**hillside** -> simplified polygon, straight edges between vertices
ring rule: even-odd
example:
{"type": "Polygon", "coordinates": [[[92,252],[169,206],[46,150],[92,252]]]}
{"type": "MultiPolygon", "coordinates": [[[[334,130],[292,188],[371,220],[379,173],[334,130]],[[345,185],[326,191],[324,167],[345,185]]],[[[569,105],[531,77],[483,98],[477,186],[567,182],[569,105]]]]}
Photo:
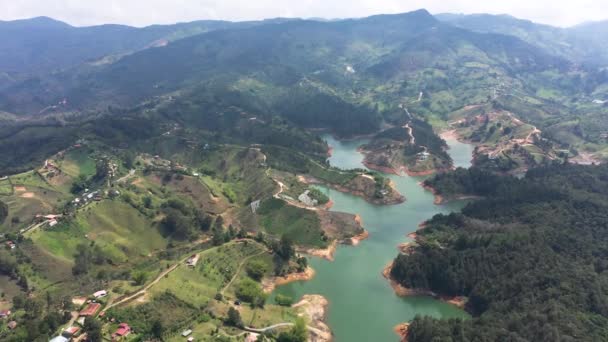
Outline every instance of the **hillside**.
{"type": "MultiPolygon", "coordinates": [[[[603,22],[561,29],[504,16],[432,15],[425,10],[406,13],[337,20],[276,19],[246,22],[206,21],[138,28],[118,25],[76,27],[44,17],[0,23],[0,159],[0,310],[11,308],[16,330],[0,321],[0,341],[45,341],[63,331],[93,301],[94,317],[77,325],[108,340],[124,321],[134,327],[130,340],[184,341],[185,331],[198,340],[263,333],[273,340],[302,342],[308,333],[328,341],[329,328],[323,323],[328,300],[314,295],[293,306],[292,294],[267,297],[276,285],[309,279],[315,275],[304,254],[333,260],[338,244],[356,245],[363,239],[391,253],[386,245],[433,214],[461,206],[436,206],[418,183],[435,193],[437,203],[464,198],[472,200],[460,214],[436,215],[386,271],[396,285],[439,297],[464,297],[472,319],[447,321],[418,317],[408,327],[410,341],[465,340],[605,340],[607,322],[604,214],[608,208],[608,166],[572,166],[572,162],[592,164],[608,159],[608,70],[604,64],[603,22]],[[445,133],[475,146],[472,170],[454,169],[445,133]],[[362,219],[370,224],[371,237],[362,225],[362,219]]],[[[395,312],[424,312],[440,317],[466,317],[440,307],[432,298],[417,298],[395,312]]],[[[357,256],[391,258],[364,248],[361,256],[338,250],[335,266],[346,255],[354,274],[377,274],[381,270],[355,269],[375,262],[351,263],[357,256]]],[[[377,298],[395,300],[386,284],[361,283],[347,291],[386,291],[377,298]]],[[[333,266],[314,262],[320,284],[333,266]]],[[[470,149],[460,157],[468,162],[470,149]]]]}
{"type": "Polygon", "coordinates": [[[589,167],[564,164],[529,170],[525,178],[499,177],[473,169],[440,176],[427,182],[443,195],[460,194],[486,197],[463,208],[462,214],[438,215],[425,223],[424,229],[417,232],[416,245],[396,258],[391,273],[391,277],[407,288],[428,289],[441,295],[468,297],[467,309],[474,314],[474,319],[466,321],[455,320],[443,321],[417,317],[408,327],[408,341],[430,341],[438,339],[477,340],[500,340],[504,339],[547,340],[573,339],[591,341],[607,339],[606,322],[606,274],[604,264],[606,231],[605,227],[607,199],[605,179],[608,168],[604,166],[589,167]]]}
{"type": "Polygon", "coordinates": [[[519,19],[508,15],[498,15],[480,14],[466,15],[440,14],[435,16],[439,20],[473,31],[495,33],[515,36],[529,43],[542,48],[553,54],[574,60],[581,63],[592,63],[600,65],[605,64],[608,60],[608,56],[601,47],[607,43],[605,32],[608,28],[608,22],[598,22],[584,23],[573,27],[561,28],[532,22],[532,21],[519,19]]]}
{"type": "Polygon", "coordinates": [[[262,22],[243,22],[237,23],[207,20],[169,25],[156,25],[140,28],[121,25],[104,25],[84,27],[77,27],[46,17],[10,21],[0,21],[0,38],[3,43],[3,48],[0,53],[0,73],[5,73],[15,80],[34,75],[47,74],[67,68],[74,67],[84,63],[103,64],[140,50],[152,47],[162,46],[170,42],[201,33],[233,27],[244,27],[256,25],[262,22]]]}

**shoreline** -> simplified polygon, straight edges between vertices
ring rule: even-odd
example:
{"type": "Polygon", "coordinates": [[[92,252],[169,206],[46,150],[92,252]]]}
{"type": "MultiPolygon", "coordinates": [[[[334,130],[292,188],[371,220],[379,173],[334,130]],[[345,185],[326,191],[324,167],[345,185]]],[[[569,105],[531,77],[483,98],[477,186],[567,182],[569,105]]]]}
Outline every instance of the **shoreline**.
{"type": "Polygon", "coordinates": [[[407,337],[410,323],[408,322],[402,322],[404,323],[397,324],[393,329],[393,330],[400,338],[400,342],[407,342],[407,337]]]}
{"type": "Polygon", "coordinates": [[[285,276],[275,276],[268,278],[264,278],[262,282],[263,292],[268,294],[274,291],[276,287],[298,281],[307,281],[313,279],[316,273],[312,267],[308,266],[303,272],[290,273],[285,276]]]}
{"type": "MultiPolygon", "coordinates": [[[[324,248],[296,248],[297,252],[311,256],[318,257],[325,259],[329,261],[334,261],[334,256],[337,249],[339,245],[350,246],[356,246],[360,244],[365,239],[369,238],[369,232],[363,228],[363,232],[354,236],[349,238],[345,238],[341,240],[336,239],[332,241],[328,247],[324,248]]],[[[355,215],[355,219],[358,223],[361,221],[359,215],[355,215]]]]}
{"type": "Polygon", "coordinates": [[[475,200],[482,199],[482,196],[472,195],[466,195],[462,194],[456,195],[451,196],[448,198],[440,194],[438,194],[436,189],[421,182],[420,181],[420,185],[426,190],[430,191],[434,195],[434,199],[433,203],[436,205],[441,205],[446,204],[452,201],[465,200],[475,200]]]}
{"type": "MultiPolygon", "coordinates": [[[[375,197],[367,195],[362,191],[358,190],[354,190],[342,185],[338,185],[331,183],[323,181],[312,176],[306,175],[298,175],[297,177],[298,181],[308,185],[312,184],[315,185],[322,185],[337,191],[359,197],[363,199],[367,202],[376,205],[395,205],[400,204],[406,201],[405,196],[398,192],[398,191],[394,186],[394,184],[388,183],[392,191],[397,195],[395,198],[385,201],[381,199],[376,199],[375,197]]],[[[356,177],[361,177],[365,176],[365,174],[360,174],[356,177]]],[[[330,200],[332,207],[334,202],[330,200]]]]}
{"type": "Polygon", "coordinates": [[[298,316],[303,316],[307,317],[310,324],[308,328],[309,336],[308,341],[317,342],[331,342],[333,339],[333,335],[326,321],[329,302],[325,297],[317,294],[307,294],[302,296],[301,300],[291,306],[299,312],[298,316]]]}
{"type": "Polygon", "coordinates": [[[338,244],[338,240],[333,240],[328,247],[322,249],[320,248],[296,248],[297,252],[311,256],[319,257],[325,259],[329,261],[334,261],[334,255],[338,244]]]}
{"type": "Polygon", "coordinates": [[[369,238],[369,232],[366,230],[364,230],[364,232],[355,236],[350,238],[350,243],[347,245],[356,246],[362,241],[369,238]]]}
{"type": "MultiPolygon", "coordinates": [[[[397,168],[385,166],[381,166],[373,163],[367,160],[367,153],[370,153],[360,148],[357,150],[364,155],[364,159],[362,162],[363,165],[369,169],[387,174],[390,174],[402,177],[405,174],[411,177],[420,177],[433,175],[437,173],[447,172],[449,170],[443,169],[431,169],[423,171],[414,171],[410,170],[407,166],[403,165],[397,168]]],[[[453,166],[450,170],[454,169],[453,166]]]]}
{"type": "Polygon", "coordinates": [[[385,266],[381,274],[388,280],[396,295],[401,297],[412,296],[426,296],[434,298],[457,307],[464,310],[467,302],[469,298],[462,296],[456,296],[452,297],[438,294],[428,289],[416,289],[408,288],[398,283],[398,282],[391,278],[390,273],[394,263],[394,261],[392,261],[385,266]]]}

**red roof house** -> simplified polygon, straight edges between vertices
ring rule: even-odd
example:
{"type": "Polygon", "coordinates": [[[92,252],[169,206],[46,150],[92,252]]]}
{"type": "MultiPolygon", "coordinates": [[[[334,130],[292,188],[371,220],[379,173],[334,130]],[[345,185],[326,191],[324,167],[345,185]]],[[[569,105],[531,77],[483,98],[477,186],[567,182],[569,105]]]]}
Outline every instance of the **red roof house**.
{"type": "Polygon", "coordinates": [[[81,312],[80,310],[79,316],[92,316],[101,308],[101,304],[99,303],[89,303],[81,312]]]}
{"type": "Polygon", "coordinates": [[[124,337],[130,334],[131,330],[130,326],[126,323],[120,323],[117,330],[116,331],[113,335],[113,337],[124,337]]]}

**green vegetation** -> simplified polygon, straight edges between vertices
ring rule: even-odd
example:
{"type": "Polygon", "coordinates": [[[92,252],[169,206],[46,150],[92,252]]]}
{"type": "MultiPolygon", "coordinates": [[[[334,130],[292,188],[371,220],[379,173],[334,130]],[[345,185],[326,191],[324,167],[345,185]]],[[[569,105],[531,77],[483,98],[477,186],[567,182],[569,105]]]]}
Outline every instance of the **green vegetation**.
{"type": "Polygon", "coordinates": [[[310,198],[317,201],[318,204],[322,205],[328,203],[330,199],[329,197],[318,189],[313,187],[314,188],[310,188],[308,194],[310,198]]]}
{"type": "Polygon", "coordinates": [[[260,217],[260,224],[270,234],[286,236],[299,245],[314,247],[325,247],[327,242],[321,229],[319,219],[315,212],[301,208],[291,206],[281,199],[271,198],[262,202],[257,213],[260,217]]]}
{"type": "Polygon", "coordinates": [[[178,298],[168,291],[155,295],[150,302],[136,306],[123,308],[112,309],[108,311],[108,315],[115,318],[119,322],[129,322],[130,326],[143,337],[155,337],[160,333],[162,335],[180,332],[191,324],[199,320],[204,319],[205,315],[198,314],[198,308],[189,303],[178,298]]]}
{"type": "Polygon", "coordinates": [[[604,264],[605,218],[608,207],[608,166],[590,167],[565,164],[549,166],[530,170],[523,179],[500,177],[478,170],[460,170],[453,174],[440,175],[430,182],[439,192],[449,194],[458,193],[487,197],[465,207],[461,214],[437,215],[418,233],[417,246],[411,254],[398,255],[390,275],[406,287],[428,289],[443,295],[469,297],[466,308],[476,315],[474,319],[465,321],[453,320],[447,322],[426,318],[416,318],[408,331],[408,341],[433,341],[438,339],[469,340],[531,339],[538,340],[578,339],[583,340],[605,340],[608,335],[606,317],[608,307],[603,299],[606,295],[605,285],[607,281],[604,264]]]}
{"type": "Polygon", "coordinates": [[[291,297],[279,294],[278,293],[275,297],[275,301],[278,305],[285,306],[291,306],[294,302],[293,298],[291,298],[291,297]]]}
{"type": "Polygon", "coordinates": [[[277,339],[278,342],[303,342],[307,341],[307,329],[305,321],[301,318],[296,321],[296,322],[294,327],[289,331],[280,333],[277,339]]]}
{"type": "Polygon", "coordinates": [[[2,224],[6,219],[8,215],[8,211],[9,211],[8,207],[5,202],[0,201],[0,224],[2,224]]]}

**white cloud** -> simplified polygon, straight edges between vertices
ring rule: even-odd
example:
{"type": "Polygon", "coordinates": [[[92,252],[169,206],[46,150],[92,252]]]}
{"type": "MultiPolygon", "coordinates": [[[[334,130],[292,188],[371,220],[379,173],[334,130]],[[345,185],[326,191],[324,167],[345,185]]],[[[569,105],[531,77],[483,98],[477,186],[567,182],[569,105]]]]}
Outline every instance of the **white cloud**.
{"type": "Polygon", "coordinates": [[[519,0],[499,1],[477,0],[314,0],[18,0],[0,0],[0,19],[9,20],[39,16],[47,16],[80,26],[107,23],[118,23],[137,26],[143,26],[153,24],[163,24],[204,19],[246,20],[276,17],[318,17],[333,18],[360,17],[373,14],[406,12],[424,7],[433,13],[451,12],[456,13],[486,13],[499,14],[504,13],[538,22],[561,26],[570,26],[581,22],[608,18],[608,0],[580,0],[576,1],[556,0],[519,0]]]}

